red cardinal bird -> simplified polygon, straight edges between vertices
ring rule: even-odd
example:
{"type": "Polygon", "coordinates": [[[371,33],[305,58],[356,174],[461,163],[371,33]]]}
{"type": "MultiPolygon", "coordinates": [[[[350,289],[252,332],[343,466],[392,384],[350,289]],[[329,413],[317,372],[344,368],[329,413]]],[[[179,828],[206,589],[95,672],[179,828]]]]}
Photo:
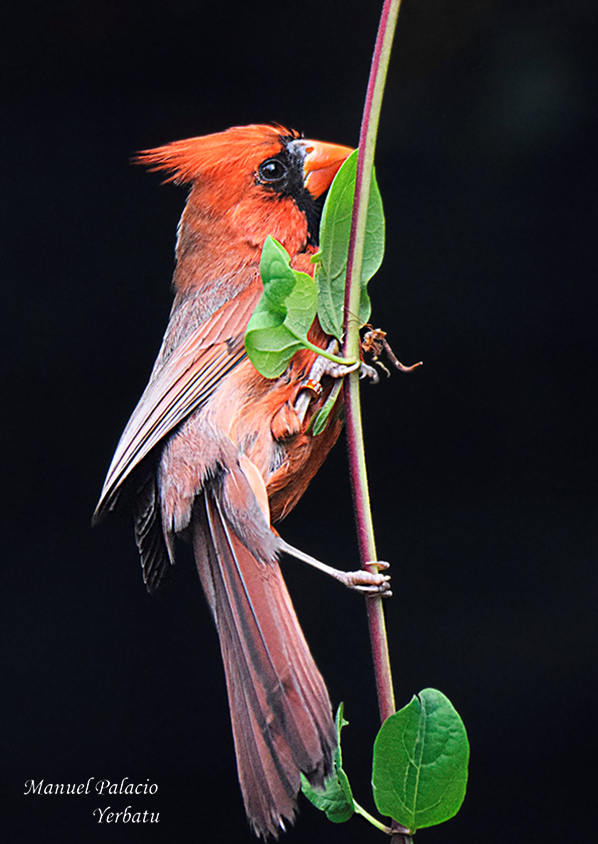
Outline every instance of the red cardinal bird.
{"type": "MultiPolygon", "coordinates": [[[[94,519],[115,508],[119,497],[133,507],[136,538],[148,591],[153,591],[174,559],[174,539],[179,534],[192,541],[200,578],[218,630],[228,692],[240,784],[249,821],[257,835],[276,835],[294,816],[301,772],[317,787],[330,772],[336,737],[327,690],[305,641],[276,560],[282,549],[315,563],[283,542],[271,526],[295,505],[338,437],[342,423],[337,412],[319,437],[308,432],[309,421],[328,396],[333,380],[312,351],[297,352],[283,376],[269,381],[257,373],[244,352],[244,330],[263,290],[259,274],[260,251],[269,234],[287,248],[294,268],[313,273],[310,257],[316,252],[321,201],[350,148],[306,140],[281,126],[253,125],[175,143],[140,154],[140,160],[171,174],[170,180],[192,184],[179,226],[174,277],[175,299],[163,343],[148,384],[118,444],[94,519]]],[[[385,576],[349,576],[331,572],[366,591],[386,588],[385,576]]],[[[309,340],[323,348],[329,340],[315,322],[309,340]]]]}

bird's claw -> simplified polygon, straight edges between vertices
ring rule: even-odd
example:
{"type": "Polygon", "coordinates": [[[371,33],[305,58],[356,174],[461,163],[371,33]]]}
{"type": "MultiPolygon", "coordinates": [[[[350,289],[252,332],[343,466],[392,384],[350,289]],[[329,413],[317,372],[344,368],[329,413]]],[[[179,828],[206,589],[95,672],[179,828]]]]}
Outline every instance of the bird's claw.
{"type": "MultiPolygon", "coordinates": [[[[376,572],[363,569],[355,572],[343,572],[343,581],[346,586],[359,592],[367,597],[382,597],[387,598],[392,596],[390,584],[390,576],[376,572]]],[[[374,565],[383,570],[388,569],[389,563],[382,561],[375,561],[365,565],[374,565]]]]}
{"type": "Polygon", "coordinates": [[[326,374],[334,378],[342,378],[357,370],[359,371],[359,379],[369,378],[374,383],[378,383],[379,377],[375,368],[361,361],[359,361],[351,365],[345,365],[337,364],[326,359],[324,370],[322,374],[326,374]]]}
{"type": "Polygon", "coordinates": [[[325,358],[325,365],[323,373],[332,377],[333,378],[342,378],[360,368],[360,362],[358,361],[353,364],[349,365],[338,364],[325,358]]]}
{"type": "Polygon", "coordinates": [[[378,560],[368,561],[364,564],[367,566],[376,566],[380,570],[385,570],[389,568],[391,564],[386,561],[378,560]]]}

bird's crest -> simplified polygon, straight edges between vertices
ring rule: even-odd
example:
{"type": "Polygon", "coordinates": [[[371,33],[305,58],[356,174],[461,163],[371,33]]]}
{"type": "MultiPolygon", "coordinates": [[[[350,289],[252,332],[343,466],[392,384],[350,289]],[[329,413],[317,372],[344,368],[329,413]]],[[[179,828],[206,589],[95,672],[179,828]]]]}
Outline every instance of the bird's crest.
{"type": "Polygon", "coordinates": [[[233,127],[221,132],[174,142],[164,146],[142,151],[134,158],[134,162],[148,165],[152,171],[166,171],[170,173],[165,182],[187,183],[201,177],[208,177],[221,171],[225,167],[242,165],[240,170],[252,173],[261,161],[280,152],[283,141],[301,138],[300,133],[277,124],[254,124],[249,126],[233,127]]]}

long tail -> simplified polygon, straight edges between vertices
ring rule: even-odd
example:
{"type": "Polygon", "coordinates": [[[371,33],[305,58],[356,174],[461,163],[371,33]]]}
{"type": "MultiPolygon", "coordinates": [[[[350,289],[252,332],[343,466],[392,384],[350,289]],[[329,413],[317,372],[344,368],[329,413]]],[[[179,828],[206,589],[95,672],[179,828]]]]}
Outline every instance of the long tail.
{"type": "Polygon", "coordinates": [[[302,633],[277,562],[262,562],[252,555],[238,537],[223,505],[217,486],[211,485],[196,502],[193,524],[194,551],[200,577],[218,629],[227,685],[239,778],[247,815],[256,834],[266,837],[285,829],[284,820],[293,822],[302,771],[312,785],[321,785],[331,769],[331,759],[336,740],[327,690],[302,633]]]}

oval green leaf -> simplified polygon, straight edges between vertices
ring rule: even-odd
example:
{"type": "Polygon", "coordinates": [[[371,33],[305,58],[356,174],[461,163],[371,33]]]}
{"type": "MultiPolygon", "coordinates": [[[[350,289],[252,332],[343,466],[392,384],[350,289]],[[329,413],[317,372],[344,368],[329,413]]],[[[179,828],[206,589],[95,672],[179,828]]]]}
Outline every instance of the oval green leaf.
{"type": "MultiPolygon", "coordinates": [[[[314,261],[316,265],[316,282],[319,290],[318,303],[318,316],[323,330],[341,340],[343,325],[343,313],[346,273],[357,165],[357,150],[348,157],[339,170],[331,186],[323,210],[320,231],[320,249],[314,261]]],[[[359,318],[364,323],[368,321],[371,311],[370,300],[365,286],[381,265],[384,253],[385,223],[382,203],[374,172],[370,191],[361,277],[361,300],[359,318]]]]}
{"type": "Polygon", "coordinates": [[[374,744],[373,783],[376,806],[382,814],[391,817],[412,831],[444,822],[456,814],[464,799],[468,774],[469,744],[462,720],[448,699],[436,689],[423,689],[409,704],[386,720],[380,730],[374,744]]]}

